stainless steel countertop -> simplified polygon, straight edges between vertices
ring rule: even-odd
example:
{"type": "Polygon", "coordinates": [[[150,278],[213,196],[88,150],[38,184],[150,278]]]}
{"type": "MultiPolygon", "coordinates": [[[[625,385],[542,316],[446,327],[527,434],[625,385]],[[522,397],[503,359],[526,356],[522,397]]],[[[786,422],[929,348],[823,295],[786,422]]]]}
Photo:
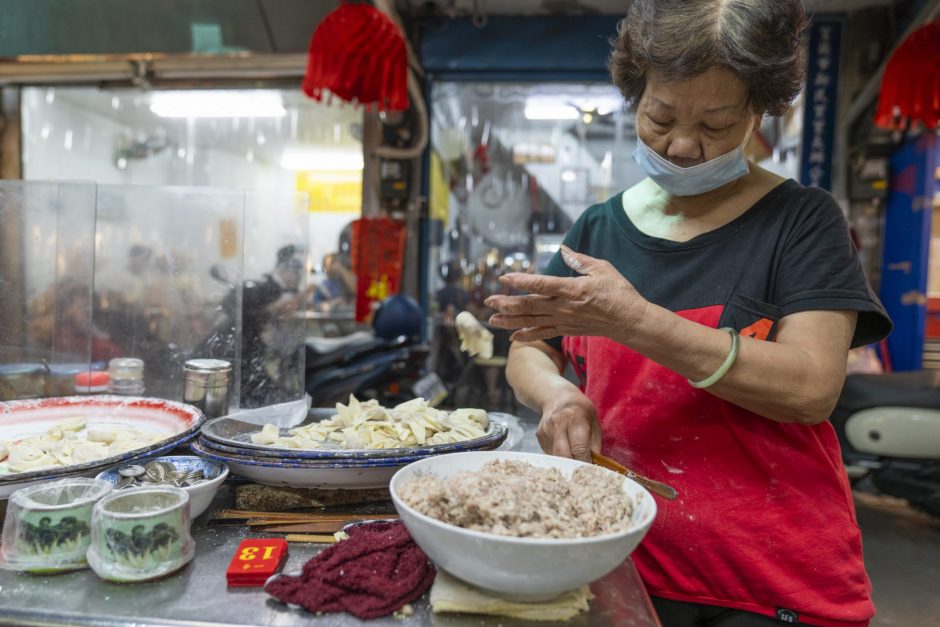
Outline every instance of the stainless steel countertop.
{"type": "MultiPolygon", "coordinates": [[[[401,620],[393,617],[364,621],[347,614],[327,614],[319,617],[302,610],[291,609],[268,596],[259,588],[227,589],[225,571],[240,541],[249,536],[245,527],[207,526],[212,510],[232,504],[231,489],[223,487],[207,513],[194,521],[192,529],[196,544],[195,559],[179,572],[154,582],[133,584],[117,584],[104,581],[88,570],[52,576],[31,576],[0,570],[0,625],[37,626],[75,625],[101,627],[116,627],[252,625],[265,626],[327,625],[340,627],[363,625],[375,626],[450,627],[532,627],[533,622],[493,617],[431,614],[426,595],[414,604],[415,616],[401,620]]],[[[588,612],[568,623],[580,627],[630,626],[641,627],[659,625],[632,561],[628,560],[615,571],[591,586],[595,597],[588,612]]],[[[326,545],[291,543],[284,573],[299,572],[303,564],[326,545]]],[[[539,451],[534,435],[534,425],[526,424],[522,450],[539,451]]]]}

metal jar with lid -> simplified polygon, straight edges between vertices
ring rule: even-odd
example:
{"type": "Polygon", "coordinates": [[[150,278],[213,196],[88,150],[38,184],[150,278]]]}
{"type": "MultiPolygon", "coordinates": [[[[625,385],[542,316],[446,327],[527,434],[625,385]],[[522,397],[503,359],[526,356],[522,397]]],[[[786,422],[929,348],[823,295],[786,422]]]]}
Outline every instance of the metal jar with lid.
{"type": "Polygon", "coordinates": [[[190,359],[184,363],[184,387],[183,398],[184,402],[191,404],[202,410],[208,420],[228,414],[232,377],[232,365],[228,361],[216,359],[190,359]]]}
{"type": "Polygon", "coordinates": [[[125,358],[114,358],[109,361],[108,376],[109,374],[108,389],[109,393],[117,395],[123,395],[142,396],[145,390],[143,375],[144,371],[144,362],[137,358],[125,358]]]}

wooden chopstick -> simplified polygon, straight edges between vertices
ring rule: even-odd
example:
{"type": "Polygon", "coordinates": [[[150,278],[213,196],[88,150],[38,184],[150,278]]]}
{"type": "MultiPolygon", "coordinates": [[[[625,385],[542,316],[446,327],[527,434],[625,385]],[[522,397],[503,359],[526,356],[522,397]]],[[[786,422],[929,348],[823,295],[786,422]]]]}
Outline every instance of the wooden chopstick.
{"type": "Polygon", "coordinates": [[[622,465],[612,459],[592,451],[591,457],[593,463],[618,473],[622,474],[635,481],[651,492],[660,496],[668,500],[675,500],[678,495],[677,491],[672,487],[664,483],[650,479],[637,473],[622,465]]]}
{"type": "Polygon", "coordinates": [[[223,509],[216,512],[215,518],[290,518],[307,517],[319,515],[328,515],[322,512],[313,511],[295,512],[283,512],[261,511],[242,510],[232,509],[223,509]]]}
{"type": "Polygon", "coordinates": [[[252,527],[261,526],[300,523],[344,523],[359,521],[382,519],[398,519],[398,515],[375,514],[365,515],[327,516],[323,517],[315,516],[308,517],[286,518],[271,517],[259,518],[252,518],[247,520],[247,524],[252,527]]]}
{"type": "Polygon", "coordinates": [[[253,529],[279,526],[318,525],[332,528],[333,527],[339,528],[351,522],[357,521],[337,520],[330,520],[326,521],[316,520],[273,520],[253,521],[249,520],[247,524],[253,529]]]}
{"type": "Polygon", "coordinates": [[[315,512],[273,512],[227,509],[223,509],[215,512],[215,518],[219,518],[223,519],[230,518],[243,518],[247,519],[254,518],[261,518],[263,517],[270,518],[276,517],[283,518],[307,517],[318,514],[315,512]]]}
{"type": "Polygon", "coordinates": [[[338,540],[332,535],[300,534],[289,534],[285,536],[285,541],[290,542],[316,543],[329,544],[335,543],[338,540]]]}
{"type": "Polygon", "coordinates": [[[335,533],[342,530],[345,524],[341,523],[308,523],[267,526],[262,528],[255,528],[255,530],[267,533],[335,533]]]}
{"type": "Polygon", "coordinates": [[[219,510],[215,515],[214,519],[246,519],[250,521],[263,520],[292,521],[311,521],[344,520],[348,521],[355,520],[368,520],[380,518],[398,518],[396,514],[359,514],[336,512],[324,513],[311,512],[297,513],[262,512],[235,510],[219,510]]]}

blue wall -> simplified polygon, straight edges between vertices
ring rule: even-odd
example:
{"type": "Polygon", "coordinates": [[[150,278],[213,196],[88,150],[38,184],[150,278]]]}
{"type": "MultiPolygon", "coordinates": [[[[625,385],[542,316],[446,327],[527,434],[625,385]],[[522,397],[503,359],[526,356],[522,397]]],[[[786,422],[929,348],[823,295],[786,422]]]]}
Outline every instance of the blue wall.
{"type": "Polygon", "coordinates": [[[935,178],[935,170],[940,164],[940,143],[935,136],[928,134],[903,144],[890,159],[890,188],[885,215],[884,249],[881,299],[894,324],[894,330],[888,339],[889,356],[895,370],[916,370],[921,368],[926,322],[926,302],[933,196],[940,188],[935,178]]]}

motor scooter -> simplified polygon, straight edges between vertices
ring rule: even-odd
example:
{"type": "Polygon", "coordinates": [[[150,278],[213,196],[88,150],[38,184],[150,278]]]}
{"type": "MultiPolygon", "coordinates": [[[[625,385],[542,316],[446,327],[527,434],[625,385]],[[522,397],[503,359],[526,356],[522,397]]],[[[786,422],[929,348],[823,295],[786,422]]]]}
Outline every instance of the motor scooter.
{"type": "Polygon", "coordinates": [[[940,518],[940,370],[879,374],[848,374],[843,389],[830,421],[835,428],[841,443],[843,460],[853,486],[868,479],[879,492],[907,500],[912,506],[940,518]]]}
{"type": "Polygon", "coordinates": [[[422,377],[429,350],[427,346],[414,337],[400,336],[393,338],[383,338],[367,331],[361,331],[342,338],[308,338],[306,342],[306,366],[305,387],[315,406],[326,407],[339,402],[347,402],[350,394],[362,399],[376,398],[383,406],[392,406],[415,397],[414,387],[422,377]]]}

